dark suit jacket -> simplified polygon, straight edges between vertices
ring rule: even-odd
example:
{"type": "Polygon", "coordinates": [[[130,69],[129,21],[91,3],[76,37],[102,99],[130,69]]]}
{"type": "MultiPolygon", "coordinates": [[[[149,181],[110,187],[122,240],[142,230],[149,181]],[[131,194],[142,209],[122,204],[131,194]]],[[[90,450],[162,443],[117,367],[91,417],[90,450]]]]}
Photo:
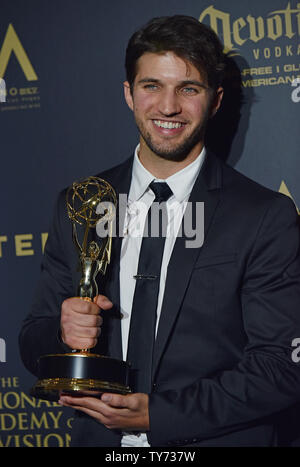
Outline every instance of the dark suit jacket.
{"type": "MultiPolygon", "coordinates": [[[[287,197],[267,189],[250,180],[225,164],[209,153],[190,196],[192,202],[205,202],[205,241],[201,248],[186,248],[184,236],[177,238],[169,265],[163,304],[154,354],[153,391],[149,397],[150,425],[149,440],[152,446],[276,446],[276,414],[300,400],[300,367],[291,358],[293,338],[300,337],[300,271],[298,218],[293,202],[287,197]]],[[[31,372],[36,373],[36,362],[39,355],[61,352],[63,348],[57,337],[60,319],[60,309],[63,299],[75,295],[78,282],[77,254],[71,240],[71,224],[67,217],[63,192],[58,201],[43,260],[41,277],[32,310],[25,320],[20,335],[20,348],[24,363],[31,372]]],[[[119,305],[119,257],[121,240],[117,238],[114,242],[111,266],[104,280],[99,280],[99,291],[107,295],[115,304],[114,311],[103,312],[104,322],[101,337],[95,350],[122,359],[119,305]]],[[[88,416],[78,413],[74,423],[72,440],[74,446],[119,446],[121,437],[121,432],[109,430],[88,416]]],[[[99,175],[111,183],[119,193],[128,193],[131,179],[132,158],[123,164],[99,175]]]]}

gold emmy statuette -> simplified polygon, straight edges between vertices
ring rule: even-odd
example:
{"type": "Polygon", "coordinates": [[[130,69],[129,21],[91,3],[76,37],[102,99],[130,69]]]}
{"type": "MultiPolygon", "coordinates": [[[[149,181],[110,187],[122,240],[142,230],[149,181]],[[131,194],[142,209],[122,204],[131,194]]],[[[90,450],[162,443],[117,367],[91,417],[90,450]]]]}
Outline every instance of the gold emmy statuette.
{"type": "MultiPolygon", "coordinates": [[[[66,199],[68,215],[72,223],[73,240],[78,250],[81,269],[81,278],[78,288],[78,296],[84,300],[92,301],[98,293],[98,288],[95,279],[99,272],[104,275],[111,256],[112,232],[112,226],[117,200],[115,192],[109,183],[102,179],[95,177],[90,177],[81,182],[74,182],[67,192],[66,199]],[[100,246],[95,240],[89,241],[92,229],[100,224],[105,227],[106,234],[102,237],[100,246]],[[80,243],[76,228],[77,224],[83,226],[82,243],[80,243]],[[99,202],[103,206],[99,214],[99,202]]],[[[31,395],[38,398],[49,400],[58,400],[61,393],[98,396],[104,392],[110,392],[126,394],[131,392],[128,384],[129,376],[129,366],[126,362],[105,356],[91,353],[89,349],[83,349],[64,354],[43,355],[39,359],[39,368],[38,381],[31,390],[31,395]]]]}

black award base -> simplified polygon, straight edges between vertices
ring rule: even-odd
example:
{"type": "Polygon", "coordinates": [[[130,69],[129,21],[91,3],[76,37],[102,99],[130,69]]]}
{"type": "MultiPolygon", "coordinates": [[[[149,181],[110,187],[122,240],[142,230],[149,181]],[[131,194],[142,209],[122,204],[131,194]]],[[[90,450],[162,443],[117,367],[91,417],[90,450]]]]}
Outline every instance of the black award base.
{"type": "Polygon", "coordinates": [[[85,395],[98,397],[104,392],[127,394],[132,392],[128,384],[130,368],[128,363],[120,360],[87,352],[76,352],[64,354],[48,355],[40,357],[39,361],[38,380],[29,393],[36,398],[57,401],[62,393],[81,396],[85,395]]]}

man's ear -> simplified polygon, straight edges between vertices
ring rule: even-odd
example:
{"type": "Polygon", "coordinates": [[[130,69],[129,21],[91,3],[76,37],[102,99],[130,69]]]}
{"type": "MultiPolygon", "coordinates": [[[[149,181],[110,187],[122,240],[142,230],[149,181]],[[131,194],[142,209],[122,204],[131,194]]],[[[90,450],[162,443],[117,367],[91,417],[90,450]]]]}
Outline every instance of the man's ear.
{"type": "Polygon", "coordinates": [[[124,89],[124,96],[127,104],[132,111],[133,111],[133,100],[131,92],[131,89],[128,81],[126,81],[123,83],[124,89]]]}
{"type": "Polygon", "coordinates": [[[212,118],[216,113],[220,107],[222,100],[224,92],[224,88],[220,87],[216,90],[216,92],[211,105],[211,111],[210,118],[212,118]]]}

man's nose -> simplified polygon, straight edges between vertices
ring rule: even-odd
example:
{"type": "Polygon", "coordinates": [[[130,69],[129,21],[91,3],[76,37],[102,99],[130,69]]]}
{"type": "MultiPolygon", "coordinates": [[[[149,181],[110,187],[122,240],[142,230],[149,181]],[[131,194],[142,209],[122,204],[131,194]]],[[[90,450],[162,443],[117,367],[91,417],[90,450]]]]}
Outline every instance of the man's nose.
{"type": "Polygon", "coordinates": [[[180,99],[179,97],[174,90],[163,90],[165,91],[161,93],[159,97],[159,104],[158,106],[161,113],[166,116],[170,116],[178,114],[181,112],[181,108],[180,99]]]}

